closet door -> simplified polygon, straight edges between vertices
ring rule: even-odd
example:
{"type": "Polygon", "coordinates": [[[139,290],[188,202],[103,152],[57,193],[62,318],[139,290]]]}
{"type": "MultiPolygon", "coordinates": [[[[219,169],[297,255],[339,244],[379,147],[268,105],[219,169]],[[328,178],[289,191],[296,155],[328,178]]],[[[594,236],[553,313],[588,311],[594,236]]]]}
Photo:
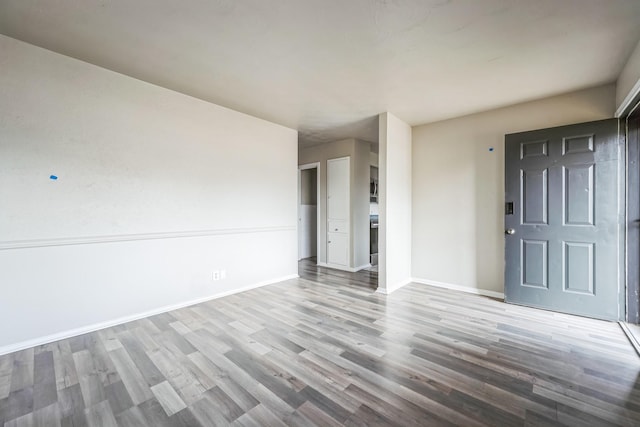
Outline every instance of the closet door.
{"type": "Polygon", "coordinates": [[[350,157],[334,159],[327,160],[327,262],[334,265],[349,266],[349,257],[350,237],[349,233],[350,199],[350,157]]]}
{"type": "Polygon", "coordinates": [[[348,264],[349,241],[348,234],[342,233],[335,233],[329,232],[327,235],[327,260],[328,264],[334,265],[347,266],[348,264]]]}

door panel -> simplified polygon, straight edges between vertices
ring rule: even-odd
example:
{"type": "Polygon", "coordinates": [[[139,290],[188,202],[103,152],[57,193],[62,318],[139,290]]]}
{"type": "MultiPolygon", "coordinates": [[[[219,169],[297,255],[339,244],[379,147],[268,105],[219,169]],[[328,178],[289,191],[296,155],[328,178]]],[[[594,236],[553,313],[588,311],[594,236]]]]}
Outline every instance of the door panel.
{"type": "Polygon", "coordinates": [[[595,213],[594,198],[595,189],[594,184],[594,174],[595,164],[588,164],[584,165],[567,167],[564,168],[564,179],[563,183],[565,210],[565,225],[578,225],[593,226],[595,213]]]}
{"type": "Polygon", "coordinates": [[[523,286],[530,286],[547,289],[548,285],[548,241],[543,241],[529,240],[521,239],[521,251],[523,270],[523,286]]]}
{"type": "Polygon", "coordinates": [[[507,203],[513,203],[513,207],[505,212],[505,229],[514,234],[505,234],[505,298],[507,302],[603,319],[618,320],[622,313],[619,273],[620,261],[621,216],[619,212],[619,147],[617,119],[608,120],[507,135],[505,141],[505,194],[507,203]]]}
{"type": "Polygon", "coordinates": [[[348,220],[350,208],[349,190],[350,186],[350,160],[347,156],[346,158],[333,159],[327,160],[327,216],[329,220],[337,219],[342,220],[348,220]]]}
{"type": "Polygon", "coordinates": [[[564,290],[568,292],[575,292],[594,295],[594,274],[595,266],[594,251],[595,243],[564,242],[564,257],[565,271],[564,290]]]}
{"type": "Polygon", "coordinates": [[[548,169],[537,170],[534,169],[521,172],[521,204],[523,207],[523,223],[531,225],[540,224],[547,224],[548,212],[547,202],[548,198],[548,169]]]}
{"type": "Polygon", "coordinates": [[[327,260],[328,264],[346,266],[348,265],[348,253],[349,247],[348,234],[342,233],[328,233],[327,250],[327,260]]]}

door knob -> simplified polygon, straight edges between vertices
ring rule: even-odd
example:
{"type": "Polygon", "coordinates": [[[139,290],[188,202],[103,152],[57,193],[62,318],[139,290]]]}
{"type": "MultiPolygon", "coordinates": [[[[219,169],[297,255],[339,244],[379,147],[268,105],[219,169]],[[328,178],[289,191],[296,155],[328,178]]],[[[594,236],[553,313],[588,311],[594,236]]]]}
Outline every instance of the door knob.
{"type": "Polygon", "coordinates": [[[505,230],[505,234],[510,235],[516,234],[515,233],[515,229],[511,228],[505,230]]]}

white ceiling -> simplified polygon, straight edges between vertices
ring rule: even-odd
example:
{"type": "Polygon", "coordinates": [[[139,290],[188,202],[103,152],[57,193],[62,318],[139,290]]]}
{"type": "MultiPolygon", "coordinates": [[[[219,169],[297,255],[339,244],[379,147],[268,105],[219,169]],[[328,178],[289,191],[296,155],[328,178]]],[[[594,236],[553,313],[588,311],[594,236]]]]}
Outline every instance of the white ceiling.
{"type": "Polygon", "coordinates": [[[377,140],[377,114],[389,110],[412,126],[615,81],[627,58],[640,37],[640,0],[204,0],[183,2],[174,0],[0,0],[0,33],[146,81],[300,130],[301,141],[309,144],[349,137],[377,140]]]}

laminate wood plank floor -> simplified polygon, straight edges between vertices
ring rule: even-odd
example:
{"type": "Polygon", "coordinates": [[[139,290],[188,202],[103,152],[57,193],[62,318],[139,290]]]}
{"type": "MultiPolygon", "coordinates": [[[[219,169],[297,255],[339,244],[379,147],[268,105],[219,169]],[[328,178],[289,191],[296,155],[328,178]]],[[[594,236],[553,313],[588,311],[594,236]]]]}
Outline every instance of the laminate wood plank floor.
{"type": "Polygon", "coordinates": [[[0,357],[0,425],[13,426],[349,426],[640,426],[640,360],[617,324],[505,304],[488,298],[413,283],[388,296],[375,293],[377,272],[349,273],[317,267],[310,260],[301,261],[299,278],[0,357]]]}

